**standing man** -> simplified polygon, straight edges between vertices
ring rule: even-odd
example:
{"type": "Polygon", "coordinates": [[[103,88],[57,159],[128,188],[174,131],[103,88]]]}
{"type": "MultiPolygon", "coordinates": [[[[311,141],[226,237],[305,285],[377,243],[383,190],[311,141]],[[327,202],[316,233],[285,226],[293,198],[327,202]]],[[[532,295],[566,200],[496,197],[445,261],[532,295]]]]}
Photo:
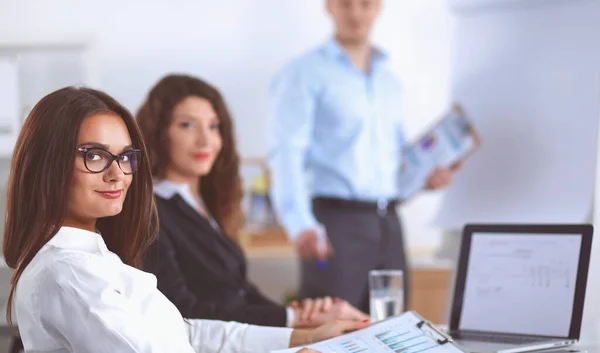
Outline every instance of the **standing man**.
{"type": "MultiPolygon", "coordinates": [[[[272,200],[277,214],[302,259],[300,298],[330,296],[341,297],[365,312],[369,312],[368,271],[379,268],[405,270],[405,293],[408,293],[406,256],[400,221],[396,212],[397,182],[405,139],[401,123],[402,96],[399,83],[386,65],[387,55],[370,44],[370,33],[381,7],[381,0],[326,0],[327,10],[334,22],[335,36],[316,49],[294,60],[274,80],[272,90],[272,145],[268,160],[272,178],[272,200]],[[324,228],[327,239],[327,246],[318,246],[319,227],[324,228]],[[327,258],[326,264],[318,261],[327,258]]],[[[451,182],[452,172],[448,169],[436,169],[428,180],[428,188],[435,189],[445,187],[451,182]]]]}

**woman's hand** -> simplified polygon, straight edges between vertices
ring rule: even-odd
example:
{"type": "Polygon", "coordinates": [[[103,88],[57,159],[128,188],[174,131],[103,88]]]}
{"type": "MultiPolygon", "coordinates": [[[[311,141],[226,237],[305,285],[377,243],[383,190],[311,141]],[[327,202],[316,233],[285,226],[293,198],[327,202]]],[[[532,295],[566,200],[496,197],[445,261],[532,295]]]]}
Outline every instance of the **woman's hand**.
{"type": "MultiPolygon", "coordinates": [[[[293,327],[307,327],[301,324],[306,323],[315,320],[319,314],[329,312],[332,308],[334,301],[331,297],[325,296],[327,297],[313,299],[307,298],[302,301],[301,305],[295,301],[290,303],[290,307],[294,309],[296,314],[295,318],[295,322],[293,327]]],[[[319,326],[318,325],[312,325],[312,327],[319,326]]]]}
{"type": "Polygon", "coordinates": [[[367,327],[371,321],[367,319],[362,321],[341,321],[341,320],[330,322],[311,330],[301,330],[295,329],[292,333],[290,341],[290,347],[315,343],[320,341],[339,336],[347,332],[358,330],[367,327]]]}
{"type": "Polygon", "coordinates": [[[289,306],[295,310],[295,314],[293,328],[312,328],[317,327],[331,321],[339,320],[362,321],[369,318],[369,316],[355,308],[347,302],[338,298],[332,300],[329,296],[324,298],[306,299],[303,301],[301,306],[294,302],[289,306]]]}

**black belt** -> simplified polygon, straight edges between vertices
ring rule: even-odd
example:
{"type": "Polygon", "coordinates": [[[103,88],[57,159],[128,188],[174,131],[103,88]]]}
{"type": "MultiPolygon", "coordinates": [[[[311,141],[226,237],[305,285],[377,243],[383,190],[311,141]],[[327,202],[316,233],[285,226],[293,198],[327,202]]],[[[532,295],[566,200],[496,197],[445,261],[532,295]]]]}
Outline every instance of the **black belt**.
{"type": "Polygon", "coordinates": [[[399,204],[399,200],[395,199],[388,200],[384,199],[375,202],[371,201],[365,201],[346,199],[327,197],[315,197],[313,200],[314,202],[334,207],[355,209],[375,211],[382,212],[382,211],[395,210],[396,206],[399,204]]]}

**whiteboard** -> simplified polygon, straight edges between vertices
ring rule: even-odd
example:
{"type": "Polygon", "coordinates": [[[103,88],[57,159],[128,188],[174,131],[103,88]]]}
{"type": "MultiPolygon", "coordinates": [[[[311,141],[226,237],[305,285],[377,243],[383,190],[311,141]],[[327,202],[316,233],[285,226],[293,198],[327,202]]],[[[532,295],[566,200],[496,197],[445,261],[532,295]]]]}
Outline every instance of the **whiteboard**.
{"type": "Polygon", "coordinates": [[[459,228],[469,222],[580,222],[585,220],[593,201],[600,86],[600,1],[571,1],[556,5],[518,11],[491,11],[456,15],[456,38],[453,61],[452,92],[453,99],[461,103],[481,134],[482,146],[457,175],[455,182],[444,195],[436,223],[445,228],[459,228]]]}

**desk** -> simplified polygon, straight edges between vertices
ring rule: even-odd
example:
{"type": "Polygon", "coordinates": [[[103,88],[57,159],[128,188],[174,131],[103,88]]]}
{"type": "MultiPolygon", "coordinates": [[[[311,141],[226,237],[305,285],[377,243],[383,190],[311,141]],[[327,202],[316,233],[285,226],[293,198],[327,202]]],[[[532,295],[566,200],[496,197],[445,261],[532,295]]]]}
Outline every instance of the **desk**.
{"type": "MultiPolygon", "coordinates": [[[[249,277],[269,298],[277,302],[284,302],[286,297],[292,296],[296,292],[299,281],[299,267],[297,255],[282,230],[274,228],[252,236],[246,235],[241,241],[249,263],[249,277]]],[[[435,323],[444,323],[447,315],[447,305],[452,274],[452,263],[448,261],[434,258],[432,248],[408,248],[410,269],[410,294],[411,302],[408,309],[416,311],[425,318],[435,323]]]]}
{"type": "MultiPolygon", "coordinates": [[[[580,345],[575,345],[573,346],[565,349],[567,350],[576,349],[580,351],[582,353],[600,353],[600,349],[598,346],[580,345]]],[[[553,351],[543,352],[546,353],[550,353],[560,351],[558,350],[551,350],[553,351]]],[[[565,351],[564,350],[560,353],[564,353],[565,351]]]]}

